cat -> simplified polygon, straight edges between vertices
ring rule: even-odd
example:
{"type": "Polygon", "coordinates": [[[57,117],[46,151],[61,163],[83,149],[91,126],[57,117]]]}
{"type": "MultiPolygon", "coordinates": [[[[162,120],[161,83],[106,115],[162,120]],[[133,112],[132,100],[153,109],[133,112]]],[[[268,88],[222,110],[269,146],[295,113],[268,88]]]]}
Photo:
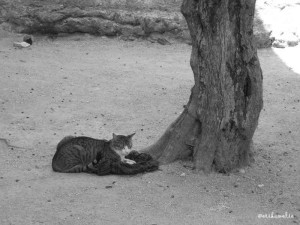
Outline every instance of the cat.
{"type": "Polygon", "coordinates": [[[105,158],[110,160],[110,162],[117,162],[123,164],[121,165],[134,164],[136,161],[124,157],[131,151],[132,145],[132,138],[135,133],[131,134],[127,136],[121,135],[117,135],[113,133],[113,137],[110,141],[81,136],[80,137],[68,136],[64,138],[58,143],[57,148],[52,160],[52,168],[54,172],[71,173],[89,172],[93,173],[97,169],[100,169],[95,167],[99,160],[105,158]],[[98,161],[95,159],[98,158],[98,161]]]}

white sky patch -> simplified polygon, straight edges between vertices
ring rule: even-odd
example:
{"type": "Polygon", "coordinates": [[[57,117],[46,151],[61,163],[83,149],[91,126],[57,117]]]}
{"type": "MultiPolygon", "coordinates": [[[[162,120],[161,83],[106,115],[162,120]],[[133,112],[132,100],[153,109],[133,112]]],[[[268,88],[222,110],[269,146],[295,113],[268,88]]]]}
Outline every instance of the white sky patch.
{"type": "Polygon", "coordinates": [[[273,50],[276,54],[291,70],[300,75],[300,45],[294,47],[278,48],[273,48],[273,50]]]}

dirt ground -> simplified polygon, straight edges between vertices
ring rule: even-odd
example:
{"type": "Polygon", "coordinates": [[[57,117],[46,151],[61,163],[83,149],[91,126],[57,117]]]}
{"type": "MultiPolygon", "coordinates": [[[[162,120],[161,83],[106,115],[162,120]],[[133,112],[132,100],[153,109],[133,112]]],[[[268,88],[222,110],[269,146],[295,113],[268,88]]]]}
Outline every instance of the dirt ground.
{"type": "Polygon", "coordinates": [[[21,40],[21,36],[0,31],[0,184],[0,225],[74,224],[143,224],[147,225],[184,224],[228,224],[254,225],[259,224],[300,224],[300,210],[300,157],[299,153],[300,135],[300,71],[299,66],[300,48],[274,49],[259,50],[259,56],[264,76],[264,106],[254,140],[255,144],[255,163],[241,172],[234,172],[229,175],[215,174],[198,174],[191,170],[191,162],[183,161],[161,166],[161,171],[134,176],[106,176],[102,177],[86,174],[65,174],[52,172],[51,161],[57,143],[66,135],[81,135],[109,139],[113,132],[120,134],[129,134],[135,131],[134,148],[138,150],[155,142],[168,126],[180,113],[187,102],[193,82],[193,76],[189,64],[191,46],[180,44],[165,46],[144,41],[125,42],[121,40],[79,35],[58,38],[54,40],[46,37],[36,37],[34,45],[27,49],[14,49],[12,42],[21,40]],[[287,218],[258,218],[259,214],[270,216],[277,214],[289,217],[287,218]]]}

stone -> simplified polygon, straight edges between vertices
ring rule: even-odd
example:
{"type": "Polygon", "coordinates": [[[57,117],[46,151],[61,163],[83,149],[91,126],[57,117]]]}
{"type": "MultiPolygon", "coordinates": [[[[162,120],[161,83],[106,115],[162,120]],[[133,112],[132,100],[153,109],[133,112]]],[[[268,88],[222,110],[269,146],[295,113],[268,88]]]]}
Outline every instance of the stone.
{"type": "Polygon", "coordinates": [[[245,169],[239,169],[239,173],[244,174],[245,174],[245,169]]]}
{"type": "Polygon", "coordinates": [[[31,45],[33,44],[33,37],[30,35],[26,35],[23,37],[23,41],[31,45]]]}
{"type": "Polygon", "coordinates": [[[157,40],[157,44],[158,43],[162,45],[170,45],[171,43],[164,38],[158,38],[157,40]]]}
{"type": "Polygon", "coordinates": [[[271,47],[273,42],[274,42],[275,38],[271,37],[271,32],[267,32],[264,30],[256,30],[255,33],[254,40],[257,48],[267,48],[271,47]]]}
{"type": "Polygon", "coordinates": [[[132,36],[129,36],[124,35],[120,36],[120,39],[124,41],[134,41],[136,38],[132,36]]]}
{"type": "Polygon", "coordinates": [[[284,48],[287,47],[283,44],[285,43],[280,42],[276,40],[276,41],[273,42],[272,47],[279,48],[284,48]]]}
{"type": "Polygon", "coordinates": [[[296,41],[289,41],[291,40],[287,41],[287,45],[290,47],[293,47],[298,45],[299,41],[298,40],[296,41]]]}
{"type": "Polygon", "coordinates": [[[22,48],[26,48],[30,46],[30,44],[26,42],[14,42],[13,45],[15,47],[22,48]]]}

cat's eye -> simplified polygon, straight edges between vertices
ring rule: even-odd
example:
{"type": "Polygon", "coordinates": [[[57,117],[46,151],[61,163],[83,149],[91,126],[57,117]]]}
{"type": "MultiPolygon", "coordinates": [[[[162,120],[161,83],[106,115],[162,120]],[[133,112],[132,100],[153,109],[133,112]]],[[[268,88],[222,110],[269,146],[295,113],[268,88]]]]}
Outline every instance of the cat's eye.
{"type": "Polygon", "coordinates": [[[116,148],[120,150],[123,149],[123,145],[122,144],[118,144],[114,146],[116,147],[116,148]]]}

